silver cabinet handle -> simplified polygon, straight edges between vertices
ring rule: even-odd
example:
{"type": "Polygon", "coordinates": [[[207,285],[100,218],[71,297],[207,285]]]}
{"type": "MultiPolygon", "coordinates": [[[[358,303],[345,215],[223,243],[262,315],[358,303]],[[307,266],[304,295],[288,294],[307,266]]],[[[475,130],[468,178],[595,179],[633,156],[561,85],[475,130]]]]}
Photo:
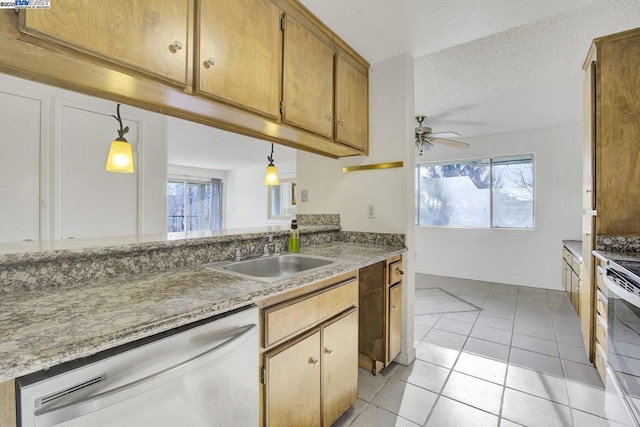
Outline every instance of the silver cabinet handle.
{"type": "Polygon", "coordinates": [[[332,120],[333,119],[333,115],[332,114],[328,114],[327,118],[329,119],[327,120],[332,120]]]}
{"type": "Polygon", "coordinates": [[[345,120],[343,119],[340,120],[340,125],[345,125],[345,120]]]}
{"type": "Polygon", "coordinates": [[[334,353],[334,351],[327,348],[325,348],[324,352],[330,356],[332,356],[334,353]]]}
{"type": "Polygon", "coordinates": [[[393,304],[395,305],[392,305],[392,309],[395,311],[397,311],[397,305],[393,304]]]}
{"type": "Polygon", "coordinates": [[[314,360],[311,356],[308,361],[308,363],[313,365],[315,367],[319,366],[319,360],[315,359],[314,360]]]}
{"type": "Polygon", "coordinates": [[[203,352],[175,365],[132,382],[113,389],[86,398],[75,403],[48,410],[36,411],[37,425],[56,425],[74,418],[78,418],[84,415],[131,398],[182,376],[202,366],[206,365],[237,348],[246,341],[257,334],[257,327],[254,323],[219,335],[220,338],[228,338],[219,344],[203,352]]]}
{"type": "Polygon", "coordinates": [[[211,57],[204,61],[204,64],[203,64],[205,68],[209,68],[214,66],[215,65],[215,61],[214,58],[211,57]]]}
{"type": "Polygon", "coordinates": [[[169,51],[174,54],[181,50],[182,50],[183,46],[182,43],[176,40],[177,41],[175,41],[169,45],[169,51]]]}

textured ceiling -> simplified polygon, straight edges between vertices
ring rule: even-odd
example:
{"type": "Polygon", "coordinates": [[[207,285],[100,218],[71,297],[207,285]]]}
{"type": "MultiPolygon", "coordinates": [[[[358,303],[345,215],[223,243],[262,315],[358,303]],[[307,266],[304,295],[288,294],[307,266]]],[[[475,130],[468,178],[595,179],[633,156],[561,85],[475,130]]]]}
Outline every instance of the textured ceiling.
{"type": "Polygon", "coordinates": [[[401,54],[408,53],[415,57],[421,56],[497,33],[589,4],[596,0],[377,0],[299,0],[310,10],[367,59],[372,64],[401,54]]]}
{"type": "Polygon", "coordinates": [[[375,73],[375,63],[402,54],[411,54],[415,59],[415,112],[430,117],[427,122],[436,132],[453,131],[467,137],[538,128],[552,127],[578,123],[581,119],[582,87],[583,74],[581,66],[593,38],[640,26],[640,0],[379,0],[300,0],[315,14],[373,64],[372,69],[375,73]]]}
{"type": "MultiPolygon", "coordinates": [[[[226,171],[258,166],[266,166],[271,147],[269,142],[175,118],[168,116],[168,164],[226,171]]],[[[296,161],[296,150],[276,144],[274,148],[274,154],[275,164],[296,161]]]]}

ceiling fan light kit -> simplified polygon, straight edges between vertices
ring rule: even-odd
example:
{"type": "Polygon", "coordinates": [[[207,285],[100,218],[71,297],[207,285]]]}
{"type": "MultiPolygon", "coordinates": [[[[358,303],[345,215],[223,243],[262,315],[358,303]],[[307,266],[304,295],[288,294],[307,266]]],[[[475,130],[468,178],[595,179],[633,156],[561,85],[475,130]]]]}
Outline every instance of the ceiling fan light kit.
{"type": "Polygon", "coordinates": [[[454,132],[445,132],[433,133],[431,127],[423,126],[423,122],[427,117],[423,115],[419,115],[415,117],[418,125],[415,129],[415,143],[420,156],[426,151],[432,150],[434,143],[439,143],[459,148],[468,148],[469,144],[457,141],[446,139],[450,137],[459,137],[460,135],[454,132]]]}

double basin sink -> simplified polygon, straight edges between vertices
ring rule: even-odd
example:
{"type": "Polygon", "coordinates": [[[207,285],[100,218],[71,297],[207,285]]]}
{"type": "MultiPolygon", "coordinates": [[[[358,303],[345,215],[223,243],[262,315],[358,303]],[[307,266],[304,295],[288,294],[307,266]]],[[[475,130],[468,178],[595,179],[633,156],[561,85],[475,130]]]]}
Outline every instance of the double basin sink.
{"type": "Polygon", "coordinates": [[[268,256],[236,262],[230,261],[223,261],[203,265],[203,267],[216,271],[254,280],[265,282],[273,282],[298,276],[302,274],[306,274],[330,265],[339,263],[339,261],[334,259],[324,257],[299,254],[285,254],[268,256]]]}

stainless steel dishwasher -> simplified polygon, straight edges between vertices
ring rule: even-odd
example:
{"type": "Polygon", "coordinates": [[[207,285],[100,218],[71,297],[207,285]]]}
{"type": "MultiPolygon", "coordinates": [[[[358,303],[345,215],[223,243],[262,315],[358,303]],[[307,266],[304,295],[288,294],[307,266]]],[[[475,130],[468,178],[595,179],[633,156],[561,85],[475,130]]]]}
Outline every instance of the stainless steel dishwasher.
{"type": "Polygon", "coordinates": [[[172,333],[128,345],[57,368],[23,377],[18,380],[19,426],[64,426],[143,426],[251,426],[258,426],[258,311],[255,306],[193,327],[183,327],[172,333]]]}

